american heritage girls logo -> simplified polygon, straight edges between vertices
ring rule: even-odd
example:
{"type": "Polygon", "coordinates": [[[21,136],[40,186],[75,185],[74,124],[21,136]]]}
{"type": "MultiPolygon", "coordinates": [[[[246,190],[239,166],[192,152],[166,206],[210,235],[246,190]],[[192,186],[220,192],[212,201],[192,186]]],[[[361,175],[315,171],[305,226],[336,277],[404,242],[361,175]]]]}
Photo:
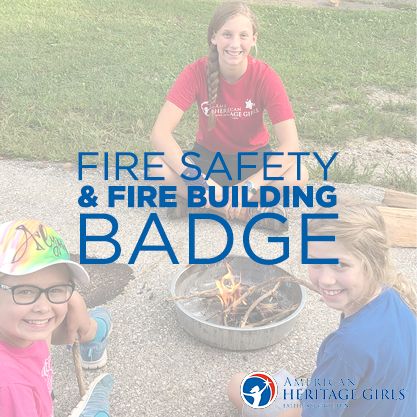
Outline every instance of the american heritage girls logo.
{"type": "MultiPolygon", "coordinates": [[[[259,113],[259,109],[256,107],[256,103],[251,100],[253,99],[247,98],[242,106],[228,106],[225,104],[220,104],[216,103],[212,108],[216,117],[228,117],[234,119],[239,119],[249,117],[259,113]]],[[[209,116],[211,108],[210,107],[208,101],[206,101],[201,103],[200,107],[205,116],[209,116]]]]}
{"type": "Polygon", "coordinates": [[[260,372],[256,372],[248,375],[244,378],[241,384],[241,396],[243,400],[249,407],[257,409],[268,407],[275,400],[277,393],[277,383],[271,376],[266,373],[260,372]]]}

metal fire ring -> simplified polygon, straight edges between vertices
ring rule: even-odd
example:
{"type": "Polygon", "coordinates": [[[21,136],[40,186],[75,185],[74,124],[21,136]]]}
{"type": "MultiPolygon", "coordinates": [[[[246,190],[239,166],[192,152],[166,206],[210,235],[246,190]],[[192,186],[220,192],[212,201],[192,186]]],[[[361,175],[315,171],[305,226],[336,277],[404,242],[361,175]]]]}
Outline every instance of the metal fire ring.
{"type": "MultiPolygon", "coordinates": [[[[275,344],[281,340],[290,332],[305,304],[307,295],[303,287],[295,283],[285,283],[294,296],[294,302],[299,303],[297,309],[287,317],[274,323],[262,326],[250,328],[241,328],[224,326],[206,321],[189,311],[188,302],[180,301],[175,302],[178,320],[186,332],[203,342],[215,347],[229,350],[244,351],[260,349],[275,344]]],[[[260,282],[266,279],[286,275],[290,275],[284,270],[274,265],[268,266],[255,263],[249,258],[242,256],[231,256],[227,258],[233,269],[233,263],[240,268],[253,268],[254,276],[253,283],[260,282]]],[[[172,282],[171,291],[173,297],[186,295],[189,291],[190,285],[199,271],[203,272],[203,268],[212,268],[225,262],[217,264],[207,265],[192,265],[180,273],[172,282]]]]}

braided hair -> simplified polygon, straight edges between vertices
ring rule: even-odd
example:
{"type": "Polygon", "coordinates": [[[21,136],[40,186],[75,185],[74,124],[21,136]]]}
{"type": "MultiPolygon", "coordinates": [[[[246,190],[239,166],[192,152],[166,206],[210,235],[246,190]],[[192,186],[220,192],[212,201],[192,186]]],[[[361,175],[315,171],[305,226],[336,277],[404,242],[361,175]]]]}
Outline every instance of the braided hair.
{"type": "Polygon", "coordinates": [[[209,115],[208,124],[209,130],[214,129],[216,122],[215,117],[214,106],[218,97],[220,78],[220,72],[218,51],[216,46],[212,42],[212,38],[221,27],[231,18],[237,15],[241,15],[245,16],[251,21],[254,35],[257,31],[257,24],[255,15],[245,3],[237,1],[221,3],[216,9],[209,24],[207,37],[209,49],[208,55],[207,72],[207,81],[208,97],[209,115]]]}

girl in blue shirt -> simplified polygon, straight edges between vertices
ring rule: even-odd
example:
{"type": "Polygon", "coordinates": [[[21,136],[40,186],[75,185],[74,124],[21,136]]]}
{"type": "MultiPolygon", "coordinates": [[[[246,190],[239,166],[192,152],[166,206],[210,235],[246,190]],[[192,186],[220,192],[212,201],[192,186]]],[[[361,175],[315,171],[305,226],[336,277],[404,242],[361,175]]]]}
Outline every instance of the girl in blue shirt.
{"type": "Polygon", "coordinates": [[[383,218],[376,207],[357,203],[348,203],[335,209],[339,216],[337,220],[314,220],[310,222],[310,235],[335,236],[336,242],[309,242],[309,258],[338,258],[339,264],[313,264],[308,267],[309,277],[328,306],[341,312],[341,320],[339,328],[324,340],[318,352],[316,367],[304,390],[294,387],[292,398],[298,399],[299,403],[290,402],[292,385],[287,377],[283,383],[282,372],[275,375],[276,379],[280,379],[278,398],[271,406],[263,410],[257,410],[244,406],[239,394],[239,389],[243,374],[234,375],[229,385],[229,398],[242,412],[242,416],[285,417],[416,417],[416,306],[417,302],[416,289],[412,282],[393,270],[389,260],[389,247],[383,218]],[[287,391],[285,401],[283,390],[284,385],[287,391]]]}

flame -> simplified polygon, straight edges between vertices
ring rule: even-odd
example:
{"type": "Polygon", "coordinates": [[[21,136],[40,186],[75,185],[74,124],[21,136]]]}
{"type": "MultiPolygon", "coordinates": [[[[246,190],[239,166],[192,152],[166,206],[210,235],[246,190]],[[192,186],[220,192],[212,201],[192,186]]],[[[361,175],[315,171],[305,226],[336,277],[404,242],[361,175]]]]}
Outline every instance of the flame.
{"type": "Polygon", "coordinates": [[[215,281],[217,287],[219,291],[218,297],[220,300],[224,309],[228,307],[236,301],[240,296],[241,291],[240,278],[237,281],[230,266],[226,262],[226,266],[228,271],[220,280],[215,281]]]}

